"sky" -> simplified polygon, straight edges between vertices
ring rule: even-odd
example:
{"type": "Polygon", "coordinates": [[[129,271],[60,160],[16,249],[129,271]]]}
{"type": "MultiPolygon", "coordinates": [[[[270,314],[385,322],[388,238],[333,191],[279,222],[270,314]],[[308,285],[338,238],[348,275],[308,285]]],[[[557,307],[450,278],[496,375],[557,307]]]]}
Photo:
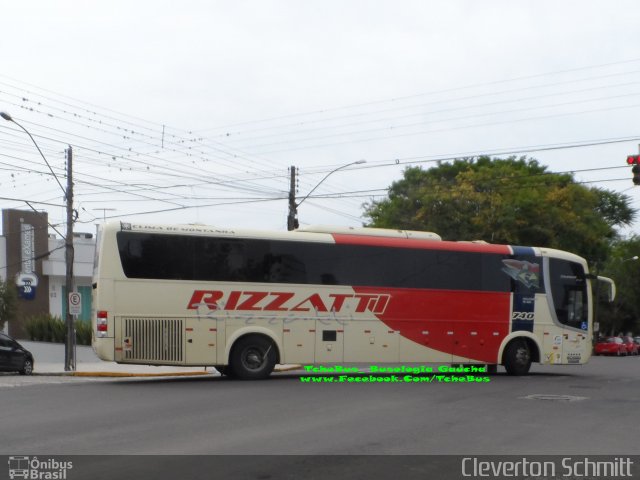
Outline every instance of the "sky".
{"type": "MultiPolygon", "coordinates": [[[[105,219],[150,223],[196,223],[228,227],[286,230],[291,165],[298,169],[297,193],[299,225],[361,226],[364,222],[363,204],[384,198],[388,187],[410,166],[430,167],[455,158],[488,154],[503,157],[515,154],[534,158],[554,172],[573,172],[577,181],[629,195],[635,206],[640,204],[640,187],[634,187],[625,156],[640,152],[640,45],[637,28],[640,4],[633,0],[607,1],[424,1],[342,0],[126,1],[24,0],[0,5],[0,108],[31,133],[62,186],[66,186],[65,149],[73,147],[74,206],[79,216],[74,230],[90,232],[105,219]]],[[[11,208],[47,210],[52,225],[65,222],[64,193],[26,133],[13,123],[0,121],[0,205],[11,208]]],[[[640,220],[622,233],[640,234],[640,220]]]]}

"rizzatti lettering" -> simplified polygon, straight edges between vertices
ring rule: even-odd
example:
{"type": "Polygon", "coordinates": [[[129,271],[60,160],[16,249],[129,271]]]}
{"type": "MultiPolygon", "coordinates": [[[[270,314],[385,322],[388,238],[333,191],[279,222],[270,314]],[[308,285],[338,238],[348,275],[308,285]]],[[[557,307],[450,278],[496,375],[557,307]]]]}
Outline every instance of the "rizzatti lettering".
{"type": "Polygon", "coordinates": [[[316,293],[306,296],[297,295],[291,292],[232,291],[227,293],[217,290],[195,290],[186,308],[193,310],[204,307],[210,310],[241,311],[299,312],[338,312],[349,309],[357,313],[362,313],[368,311],[379,314],[384,313],[390,300],[390,294],[344,294],[340,293],[328,294],[324,299],[320,294],[316,293]]]}

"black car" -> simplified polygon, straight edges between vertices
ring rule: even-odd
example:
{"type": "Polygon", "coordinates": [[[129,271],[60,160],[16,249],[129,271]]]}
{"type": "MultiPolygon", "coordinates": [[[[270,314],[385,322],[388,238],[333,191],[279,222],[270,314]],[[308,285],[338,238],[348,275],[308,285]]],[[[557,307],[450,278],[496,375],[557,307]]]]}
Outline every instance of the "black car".
{"type": "Polygon", "coordinates": [[[33,373],[34,363],[33,355],[12,338],[0,332],[0,371],[18,372],[22,375],[30,375],[33,373]]]}

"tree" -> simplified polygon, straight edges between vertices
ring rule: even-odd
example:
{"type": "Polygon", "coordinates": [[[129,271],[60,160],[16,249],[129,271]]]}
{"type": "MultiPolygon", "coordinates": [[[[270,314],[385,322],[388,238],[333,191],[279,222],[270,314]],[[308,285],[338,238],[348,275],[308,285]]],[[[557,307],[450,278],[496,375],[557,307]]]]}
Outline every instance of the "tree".
{"type": "Polygon", "coordinates": [[[640,237],[632,236],[631,238],[615,242],[610,256],[599,273],[612,278],[616,284],[617,295],[615,301],[610,304],[602,303],[598,315],[600,323],[600,332],[606,335],[615,335],[632,331],[636,333],[640,332],[640,295],[638,295],[638,285],[640,285],[640,260],[638,256],[640,252],[640,237]]]}
{"type": "Polygon", "coordinates": [[[616,227],[627,225],[633,221],[636,211],[631,208],[629,196],[577,183],[571,174],[550,172],[534,159],[520,158],[492,159],[488,156],[476,159],[461,159],[425,170],[417,167],[406,168],[402,179],[393,183],[389,189],[388,198],[366,204],[364,215],[372,221],[367,225],[375,227],[434,231],[447,240],[485,240],[492,243],[539,246],[562,249],[576,253],[593,262],[602,263],[610,250],[611,241],[617,237],[616,227]]]}
{"type": "Polygon", "coordinates": [[[4,330],[5,323],[14,319],[17,309],[17,294],[15,286],[9,282],[0,280],[0,330],[4,330]]]}

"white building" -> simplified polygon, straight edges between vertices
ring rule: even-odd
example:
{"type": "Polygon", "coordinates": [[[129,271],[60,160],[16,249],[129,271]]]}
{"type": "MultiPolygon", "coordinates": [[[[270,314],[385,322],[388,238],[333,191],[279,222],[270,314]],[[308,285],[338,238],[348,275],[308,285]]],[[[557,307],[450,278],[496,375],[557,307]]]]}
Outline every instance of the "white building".
{"type": "MultiPolygon", "coordinates": [[[[82,295],[82,313],[76,318],[80,320],[90,320],[93,264],[96,244],[94,235],[89,233],[74,233],[74,255],[73,274],[75,289],[82,295]]],[[[65,318],[66,314],[66,302],[62,300],[67,298],[65,287],[66,274],[65,259],[65,241],[50,233],[48,241],[48,248],[51,253],[43,262],[43,274],[49,278],[49,311],[53,315],[65,318]]]]}

